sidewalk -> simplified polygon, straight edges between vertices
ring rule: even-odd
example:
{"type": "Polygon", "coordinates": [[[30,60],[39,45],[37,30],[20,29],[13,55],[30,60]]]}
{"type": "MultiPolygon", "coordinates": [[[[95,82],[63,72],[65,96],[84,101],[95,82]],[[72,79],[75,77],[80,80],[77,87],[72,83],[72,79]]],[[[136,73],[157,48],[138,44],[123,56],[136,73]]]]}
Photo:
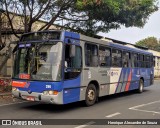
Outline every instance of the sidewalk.
{"type": "Polygon", "coordinates": [[[0,106],[2,106],[6,104],[15,103],[23,101],[22,100],[15,98],[12,97],[12,93],[10,92],[2,92],[4,93],[0,93],[0,106]]]}
{"type": "Polygon", "coordinates": [[[2,93],[1,91],[0,96],[0,105],[11,103],[15,102],[13,100],[12,93],[10,92],[4,92],[2,93]]]}
{"type": "Polygon", "coordinates": [[[160,78],[156,77],[156,78],[153,79],[155,80],[160,80],[160,78]]]}
{"type": "Polygon", "coordinates": [[[9,96],[13,94],[10,92],[5,92],[1,93],[0,91],[0,97],[7,96],[9,96]]]}

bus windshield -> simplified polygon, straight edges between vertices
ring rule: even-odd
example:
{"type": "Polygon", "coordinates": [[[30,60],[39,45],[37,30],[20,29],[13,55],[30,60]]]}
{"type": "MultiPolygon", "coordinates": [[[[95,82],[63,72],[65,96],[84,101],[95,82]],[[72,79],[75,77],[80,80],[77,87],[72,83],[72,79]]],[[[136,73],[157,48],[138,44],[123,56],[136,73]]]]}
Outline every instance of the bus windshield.
{"type": "Polygon", "coordinates": [[[17,53],[14,68],[13,78],[24,79],[50,81],[60,81],[62,76],[61,73],[61,69],[62,51],[62,44],[61,42],[55,43],[56,42],[50,43],[46,43],[42,42],[44,43],[24,44],[19,44],[19,48],[17,53]]]}

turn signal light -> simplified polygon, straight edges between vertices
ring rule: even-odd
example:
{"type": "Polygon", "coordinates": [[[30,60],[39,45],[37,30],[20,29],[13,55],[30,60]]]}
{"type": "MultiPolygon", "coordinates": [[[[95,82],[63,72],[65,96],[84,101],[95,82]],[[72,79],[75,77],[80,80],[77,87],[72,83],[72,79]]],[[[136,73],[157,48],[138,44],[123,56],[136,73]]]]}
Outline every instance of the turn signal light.
{"type": "Polygon", "coordinates": [[[58,91],[53,91],[53,95],[58,95],[58,91]]]}

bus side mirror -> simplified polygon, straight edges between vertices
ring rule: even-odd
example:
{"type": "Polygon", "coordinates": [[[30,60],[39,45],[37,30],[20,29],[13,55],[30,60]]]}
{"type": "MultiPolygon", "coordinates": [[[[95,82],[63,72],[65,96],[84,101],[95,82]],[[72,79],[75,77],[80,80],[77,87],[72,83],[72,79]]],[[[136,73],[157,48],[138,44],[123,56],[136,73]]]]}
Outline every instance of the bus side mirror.
{"type": "Polygon", "coordinates": [[[75,57],[75,47],[76,49],[75,45],[71,45],[70,48],[70,57],[75,57]]]}

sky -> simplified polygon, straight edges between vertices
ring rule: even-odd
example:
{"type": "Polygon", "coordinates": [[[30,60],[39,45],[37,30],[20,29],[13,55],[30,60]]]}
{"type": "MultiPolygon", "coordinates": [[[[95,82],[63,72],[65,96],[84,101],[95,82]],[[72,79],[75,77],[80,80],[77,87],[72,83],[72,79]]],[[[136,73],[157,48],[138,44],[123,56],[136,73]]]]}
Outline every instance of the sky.
{"type": "Polygon", "coordinates": [[[122,26],[121,29],[113,30],[109,31],[111,32],[105,33],[101,33],[97,34],[105,37],[111,38],[122,41],[134,44],[138,41],[145,38],[154,36],[155,37],[158,39],[160,39],[160,0],[159,1],[159,10],[152,14],[149,18],[149,19],[146,24],[143,28],[139,28],[135,27],[126,28],[122,26]]]}

